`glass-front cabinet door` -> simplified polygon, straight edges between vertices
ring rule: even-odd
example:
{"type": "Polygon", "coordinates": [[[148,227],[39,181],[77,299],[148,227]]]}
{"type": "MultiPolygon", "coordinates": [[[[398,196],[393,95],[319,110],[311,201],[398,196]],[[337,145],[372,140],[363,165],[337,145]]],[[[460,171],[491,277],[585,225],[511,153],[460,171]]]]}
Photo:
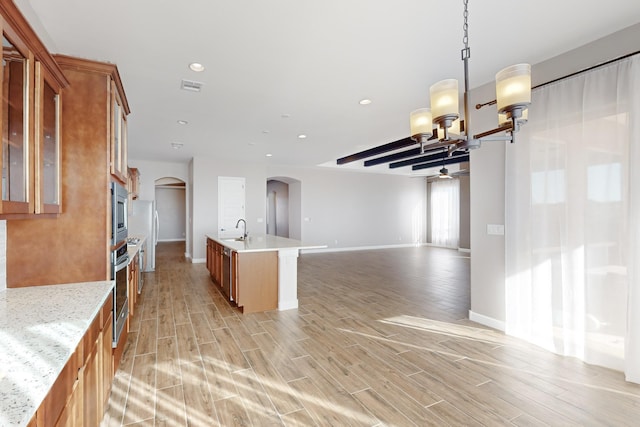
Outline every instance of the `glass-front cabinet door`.
{"type": "Polygon", "coordinates": [[[24,25],[18,11],[11,2],[0,2],[0,31],[2,35],[2,65],[0,69],[0,118],[0,133],[2,137],[2,148],[0,152],[1,185],[0,204],[0,219],[13,219],[32,218],[37,215],[44,217],[54,217],[61,212],[61,173],[60,106],[62,89],[68,85],[68,81],[59,66],[30,28],[24,25]]]}
{"type": "Polygon", "coordinates": [[[60,89],[46,73],[40,63],[36,62],[36,69],[36,193],[36,213],[60,213],[60,94],[60,89]]]}
{"type": "Polygon", "coordinates": [[[28,126],[29,98],[29,60],[5,34],[3,34],[2,47],[2,103],[1,107],[2,117],[2,214],[29,213],[31,209],[29,205],[29,130],[28,126]]]}
{"type": "Polygon", "coordinates": [[[117,85],[112,81],[112,109],[111,113],[113,118],[111,144],[111,174],[120,181],[124,186],[127,182],[127,125],[126,116],[128,112],[128,108],[124,106],[121,98],[119,94],[117,85]]]}

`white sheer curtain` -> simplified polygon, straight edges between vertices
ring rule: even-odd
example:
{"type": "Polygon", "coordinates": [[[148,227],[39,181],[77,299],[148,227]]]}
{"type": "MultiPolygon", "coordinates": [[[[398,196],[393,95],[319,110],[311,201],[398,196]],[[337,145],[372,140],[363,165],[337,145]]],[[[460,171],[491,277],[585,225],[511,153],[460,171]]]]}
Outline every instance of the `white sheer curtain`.
{"type": "Polygon", "coordinates": [[[433,244],[442,246],[458,248],[459,243],[459,216],[460,218],[459,203],[460,195],[458,179],[440,179],[431,183],[431,195],[430,199],[431,211],[431,239],[433,244]]]}
{"type": "Polygon", "coordinates": [[[624,371],[628,381],[640,382],[640,100],[640,55],[534,90],[528,123],[517,136],[517,143],[507,146],[506,171],[506,329],[508,333],[522,337],[560,354],[575,356],[587,362],[624,371]]]}

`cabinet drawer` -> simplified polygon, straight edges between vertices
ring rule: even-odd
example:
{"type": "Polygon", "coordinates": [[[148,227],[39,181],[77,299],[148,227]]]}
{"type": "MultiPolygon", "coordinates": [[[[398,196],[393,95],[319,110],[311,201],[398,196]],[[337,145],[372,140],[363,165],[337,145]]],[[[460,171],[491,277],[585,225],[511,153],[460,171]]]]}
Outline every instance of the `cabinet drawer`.
{"type": "Polygon", "coordinates": [[[111,293],[104,304],[101,310],[101,330],[104,330],[110,321],[112,320],[111,317],[113,310],[113,294],[111,293]]]}
{"type": "Polygon", "coordinates": [[[83,339],[83,353],[84,357],[88,357],[91,353],[94,346],[95,346],[101,331],[101,320],[99,315],[96,316],[93,322],[92,322],[83,339]]]}
{"type": "Polygon", "coordinates": [[[57,421],[66,405],[68,400],[73,393],[82,374],[83,360],[83,344],[81,341],[76,350],[72,355],[50,390],[37,413],[38,423],[42,420],[41,427],[48,427],[56,425],[57,421]]]}

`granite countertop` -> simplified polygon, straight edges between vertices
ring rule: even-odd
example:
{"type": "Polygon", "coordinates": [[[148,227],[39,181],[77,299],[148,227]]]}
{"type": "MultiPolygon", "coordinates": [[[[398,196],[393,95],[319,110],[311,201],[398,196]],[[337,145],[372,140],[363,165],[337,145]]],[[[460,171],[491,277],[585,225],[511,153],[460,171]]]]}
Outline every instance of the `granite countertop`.
{"type": "Polygon", "coordinates": [[[217,234],[208,234],[205,236],[239,253],[244,252],[254,252],[277,251],[283,249],[317,249],[326,248],[326,245],[312,245],[306,244],[299,240],[270,235],[249,235],[246,240],[239,241],[231,237],[221,237],[217,234]]]}
{"type": "Polygon", "coordinates": [[[112,281],[92,282],[7,289],[0,291],[0,426],[25,426],[31,419],[40,405],[112,290],[114,285],[112,281]]]}
{"type": "Polygon", "coordinates": [[[129,262],[131,262],[135,256],[141,249],[144,243],[146,242],[147,236],[143,235],[140,235],[134,234],[129,236],[128,235],[129,239],[138,239],[137,243],[133,244],[127,244],[127,249],[129,258],[129,262]]]}

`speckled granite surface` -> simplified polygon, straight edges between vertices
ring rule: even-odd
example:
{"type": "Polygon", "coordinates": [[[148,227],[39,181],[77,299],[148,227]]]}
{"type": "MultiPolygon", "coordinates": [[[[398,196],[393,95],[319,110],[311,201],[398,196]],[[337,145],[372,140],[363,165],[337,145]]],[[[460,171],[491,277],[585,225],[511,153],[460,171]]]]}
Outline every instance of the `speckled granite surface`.
{"type": "Polygon", "coordinates": [[[113,281],[106,281],[9,289],[0,291],[0,426],[23,426],[28,423],[43,400],[59,374],[113,288],[113,281]]]}
{"type": "Polygon", "coordinates": [[[301,241],[277,236],[260,234],[256,235],[249,235],[246,240],[238,241],[232,238],[223,238],[216,234],[208,234],[205,236],[239,253],[244,252],[254,252],[277,251],[283,249],[317,249],[326,248],[326,245],[312,245],[306,244],[301,241]]]}

